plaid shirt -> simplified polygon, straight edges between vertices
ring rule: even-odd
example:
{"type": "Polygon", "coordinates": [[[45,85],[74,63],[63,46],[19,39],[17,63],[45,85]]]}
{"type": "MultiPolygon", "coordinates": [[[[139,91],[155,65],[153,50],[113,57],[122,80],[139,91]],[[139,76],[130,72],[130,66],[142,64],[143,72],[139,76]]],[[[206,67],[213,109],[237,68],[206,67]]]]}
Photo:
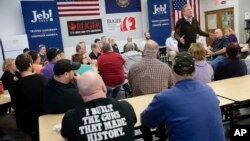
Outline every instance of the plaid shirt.
{"type": "Polygon", "coordinates": [[[174,81],[174,79],[170,68],[167,64],[163,63],[156,59],[153,59],[145,57],[130,67],[128,75],[128,80],[132,90],[133,96],[137,96],[147,94],[158,93],[162,91],[163,89],[168,88],[173,85],[174,81]]]}

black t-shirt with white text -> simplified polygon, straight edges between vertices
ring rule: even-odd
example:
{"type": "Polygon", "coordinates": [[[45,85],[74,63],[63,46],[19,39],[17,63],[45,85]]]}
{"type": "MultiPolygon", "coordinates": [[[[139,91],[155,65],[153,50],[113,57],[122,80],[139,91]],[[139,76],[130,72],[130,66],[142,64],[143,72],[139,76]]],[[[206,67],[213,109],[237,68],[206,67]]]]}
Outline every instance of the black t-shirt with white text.
{"type": "Polygon", "coordinates": [[[118,101],[113,99],[105,98],[101,98],[85,103],[84,105],[68,111],[63,118],[62,123],[61,135],[66,138],[70,141],[98,141],[107,140],[111,141],[115,140],[124,141],[130,141],[134,140],[134,125],[136,122],[136,118],[135,113],[132,107],[128,102],[124,101],[118,101]]]}

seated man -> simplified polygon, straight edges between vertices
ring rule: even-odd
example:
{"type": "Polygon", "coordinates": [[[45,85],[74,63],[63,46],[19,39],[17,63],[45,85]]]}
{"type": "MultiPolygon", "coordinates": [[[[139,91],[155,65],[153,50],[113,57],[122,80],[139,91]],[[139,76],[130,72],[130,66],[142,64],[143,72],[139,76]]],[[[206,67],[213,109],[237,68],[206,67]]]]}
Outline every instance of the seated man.
{"type": "Polygon", "coordinates": [[[89,55],[90,59],[95,60],[99,59],[97,58],[101,55],[100,51],[101,53],[101,49],[98,43],[95,43],[91,44],[91,49],[92,51],[89,55]]]}
{"type": "Polygon", "coordinates": [[[63,59],[56,62],[56,63],[53,70],[54,70],[54,76],[50,79],[49,79],[47,84],[45,88],[44,97],[44,110],[46,114],[53,114],[64,113],[69,109],[70,109],[74,108],[83,104],[81,98],[78,94],[78,90],[75,84],[71,83],[73,82],[75,72],[74,71],[81,67],[79,62],[71,62],[71,61],[67,59],[63,59]]]}
{"type": "MultiPolygon", "coordinates": [[[[151,40],[150,40],[146,42],[146,43],[143,51],[145,56],[139,61],[132,65],[129,70],[128,76],[128,80],[131,87],[133,97],[134,96],[138,96],[148,94],[157,93],[163,90],[163,89],[171,87],[173,85],[174,81],[172,73],[170,67],[166,64],[156,59],[157,54],[159,49],[158,50],[158,45],[155,41],[151,40]]],[[[146,141],[152,140],[152,136],[150,132],[150,128],[142,127],[141,130],[143,134],[143,139],[146,141]]],[[[163,139],[165,138],[164,127],[161,129],[161,125],[158,129],[157,127],[157,133],[156,131],[157,136],[163,139]]]]}
{"type": "Polygon", "coordinates": [[[108,40],[111,46],[112,46],[113,52],[119,53],[120,55],[120,52],[118,46],[115,42],[115,39],[113,37],[109,37],[111,38],[108,38],[108,40]]]}
{"type": "Polygon", "coordinates": [[[246,63],[239,58],[240,51],[240,47],[238,43],[231,43],[226,47],[227,56],[223,61],[219,62],[217,68],[215,69],[214,76],[214,80],[218,80],[235,77],[242,76],[247,74],[247,68],[246,63]]]}
{"type": "Polygon", "coordinates": [[[79,89],[79,92],[85,104],[81,106],[71,110],[67,112],[63,118],[62,123],[61,135],[69,141],[84,141],[107,140],[130,141],[134,140],[134,126],[136,122],[136,118],[135,113],[132,106],[128,102],[124,101],[119,101],[112,99],[106,98],[106,87],[101,77],[97,73],[89,71],[80,76],[77,81],[77,85],[79,89]]]}
{"type": "Polygon", "coordinates": [[[103,48],[102,46],[103,52],[103,54],[99,57],[97,63],[98,63],[97,67],[98,66],[99,73],[100,73],[107,87],[108,91],[107,96],[115,98],[119,92],[120,90],[121,85],[124,83],[125,79],[124,73],[123,66],[125,62],[121,55],[115,52],[113,52],[113,50],[110,44],[108,43],[103,43],[103,48]]]}
{"type": "Polygon", "coordinates": [[[46,78],[40,74],[36,74],[32,72],[32,66],[33,62],[31,57],[29,55],[25,54],[21,54],[19,55],[18,55],[15,61],[16,66],[18,70],[19,70],[21,74],[21,78],[15,82],[13,84],[9,89],[9,91],[11,98],[11,102],[14,109],[15,107],[16,123],[18,128],[24,132],[29,134],[32,138],[33,140],[37,140],[38,138],[38,117],[42,115],[43,113],[43,99],[44,87],[46,83],[46,78]]]}
{"type": "Polygon", "coordinates": [[[127,45],[131,43],[134,45],[134,49],[135,51],[139,51],[137,44],[133,42],[133,41],[132,37],[127,37],[127,43],[124,45],[123,50],[124,53],[128,51],[127,49],[127,45]]]}
{"type": "Polygon", "coordinates": [[[182,54],[177,55],[175,59],[176,63],[173,68],[173,72],[177,82],[172,88],[164,90],[160,93],[155,96],[153,100],[145,110],[141,114],[141,123],[148,127],[153,128],[164,122],[166,126],[169,136],[169,141],[221,141],[225,141],[225,139],[220,108],[219,106],[219,102],[214,92],[211,87],[200,81],[192,80],[192,77],[195,71],[195,66],[193,58],[189,54],[185,53],[180,53],[182,54]]]}
{"type": "Polygon", "coordinates": [[[90,64],[92,62],[88,54],[87,55],[86,46],[85,42],[79,42],[76,46],[76,54],[72,55],[72,61],[75,62],[80,62],[82,64],[90,64]]]}
{"type": "Polygon", "coordinates": [[[211,46],[212,47],[208,46],[206,52],[207,50],[208,57],[212,57],[211,58],[210,62],[214,70],[215,70],[219,62],[223,60],[225,58],[226,52],[226,47],[229,43],[229,41],[227,37],[224,37],[221,29],[216,29],[215,31],[215,35],[216,41],[215,39],[211,46]]]}
{"type": "Polygon", "coordinates": [[[128,77],[129,84],[131,85],[132,91],[132,95],[135,96],[156,93],[161,91],[166,88],[168,88],[173,85],[174,82],[173,77],[171,70],[171,68],[166,64],[156,59],[157,54],[159,49],[158,50],[158,45],[155,41],[151,40],[150,40],[146,42],[144,49],[144,55],[145,55],[142,59],[131,66],[129,70],[128,77]]]}
{"type": "Polygon", "coordinates": [[[175,63],[174,60],[175,57],[179,51],[178,48],[178,43],[176,39],[174,37],[175,31],[172,31],[171,34],[171,36],[167,38],[165,43],[167,50],[168,53],[170,57],[172,64],[173,65],[175,63]]]}

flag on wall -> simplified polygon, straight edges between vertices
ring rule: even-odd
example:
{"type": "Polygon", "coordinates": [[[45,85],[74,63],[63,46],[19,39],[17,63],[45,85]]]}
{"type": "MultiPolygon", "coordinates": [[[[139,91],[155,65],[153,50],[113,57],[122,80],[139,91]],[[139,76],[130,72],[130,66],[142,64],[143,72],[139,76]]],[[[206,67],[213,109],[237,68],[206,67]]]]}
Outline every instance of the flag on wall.
{"type": "Polygon", "coordinates": [[[181,11],[183,6],[187,4],[190,4],[192,8],[193,12],[193,16],[197,19],[198,23],[200,20],[200,0],[174,0],[172,1],[173,9],[173,17],[174,25],[176,25],[176,24],[178,20],[178,19],[182,18],[183,14],[182,16],[182,11],[181,11]]]}
{"type": "Polygon", "coordinates": [[[91,16],[100,15],[100,11],[99,0],[57,0],[58,12],[59,17],[79,16],[91,16]]]}
{"type": "Polygon", "coordinates": [[[141,10],[141,0],[105,0],[106,15],[107,14],[115,13],[119,13],[136,12],[140,12],[141,10]]]}

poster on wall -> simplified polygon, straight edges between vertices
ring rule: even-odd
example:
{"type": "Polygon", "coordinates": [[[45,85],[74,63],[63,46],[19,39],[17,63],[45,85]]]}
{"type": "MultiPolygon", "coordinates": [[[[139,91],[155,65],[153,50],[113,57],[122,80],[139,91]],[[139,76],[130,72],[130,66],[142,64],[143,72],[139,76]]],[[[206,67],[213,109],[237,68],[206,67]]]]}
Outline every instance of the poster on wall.
{"type": "Polygon", "coordinates": [[[140,38],[143,32],[142,31],[142,21],[141,16],[142,18],[141,11],[141,1],[139,0],[105,0],[105,4],[106,14],[108,15],[105,21],[106,28],[107,32],[109,32],[113,34],[119,34],[122,38],[124,35],[124,39],[128,36],[133,36],[133,38],[140,38]]]}
{"type": "Polygon", "coordinates": [[[90,20],[86,20],[72,21],[67,21],[68,28],[68,32],[69,36],[74,36],[85,35],[101,33],[103,32],[102,24],[102,20],[100,19],[94,19],[90,20]]]}
{"type": "Polygon", "coordinates": [[[141,10],[141,0],[105,0],[106,14],[117,13],[121,13],[136,12],[140,12],[141,10]]]}
{"type": "Polygon", "coordinates": [[[30,49],[34,50],[38,50],[38,45],[41,44],[45,44],[47,48],[48,47],[55,47],[59,48],[63,50],[62,40],[61,33],[60,25],[58,15],[57,6],[57,2],[55,1],[21,1],[22,11],[24,21],[25,29],[28,39],[30,49]]]}
{"type": "Polygon", "coordinates": [[[138,18],[134,16],[126,16],[122,17],[116,17],[108,18],[106,19],[107,23],[107,30],[110,32],[118,32],[135,31],[137,28],[138,18]]]}
{"type": "Polygon", "coordinates": [[[148,0],[148,13],[149,27],[149,31],[151,35],[151,39],[156,40],[159,45],[164,46],[165,44],[166,38],[170,36],[171,32],[171,27],[170,8],[170,4],[169,0],[148,0]]]}

